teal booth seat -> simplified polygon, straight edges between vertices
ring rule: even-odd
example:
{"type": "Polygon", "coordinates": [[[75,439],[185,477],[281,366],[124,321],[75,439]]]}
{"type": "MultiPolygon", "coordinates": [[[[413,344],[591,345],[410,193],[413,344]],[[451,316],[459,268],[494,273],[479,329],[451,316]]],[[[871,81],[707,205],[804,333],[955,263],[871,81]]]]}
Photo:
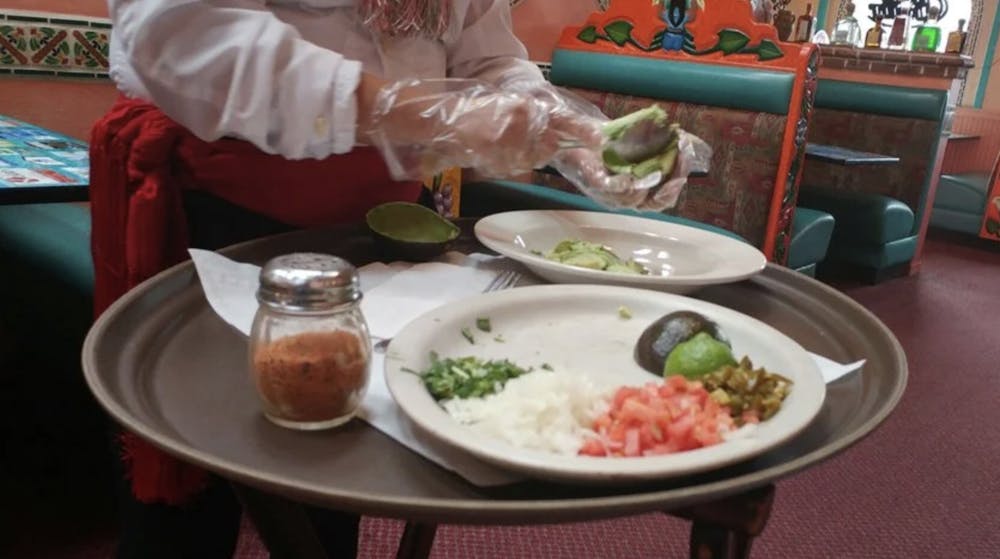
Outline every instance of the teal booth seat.
{"type": "Polygon", "coordinates": [[[0,281],[0,288],[7,294],[0,315],[4,331],[15,338],[21,349],[25,349],[54,363],[77,364],[83,336],[92,322],[92,298],[94,278],[90,247],[90,214],[86,206],[76,204],[0,205],[0,258],[4,263],[0,281]]]}
{"type": "Polygon", "coordinates": [[[793,217],[792,231],[787,266],[812,277],[816,276],[818,263],[823,262],[826,258],[829,247],[835,227],[836,219],[829,213],[802,206],[801,199],[793,217]]]}
{"type": "Polygon", "coordinates": [[[860,266],[877,270],[885,269],[905,263],[913,257],[918,237],[914,234],[915,216],[913,210],[901,202],[890,197],[865,193],[841,192],[811,189],[800,192],[800,203],[813,207],[820,207],[834,216],[836,224],[832,237],[828,258],[832,261],[848,261],[860,266]]]}
{"type": "Polygon", "coordinates": [[[90,215],[86,205],[66,204],[0,206],[0,289],[5,295],[0,307],[0,383],[4,391],[5,410],[10,421],[3,442],[10,452],[0,470],[18,489],[4,497],[19,503],[21,490],[30,491],[30,498],[45,500],[65,498],[83,503],[93,512],[112,510],[115,481],[109,462],[109,419],[88,390],[79,366],[83,341],[92,323],[94,278],[90,246],[90,215]]]}
{"type": "Polygon", "coordinates": [[[681,61],[558,49],[553,52],[551,78],[556,85],[641,97],[735,109],[744,111],[786,114],[789,108],[795,77],[793,73],[759,68],[749,69],[737,66],[711,65],[681,61]]]}
{"type": "Polygon", "coordinates": [[[979,233],[988,196],[990,175],[986,173],[965,173],[941,176],[931,216],[931,225],[935,227],[975,235],[979,233]]]}
{"type": "Polygon", "coordinates": [[[877,281],[905,267],[915,257],[920,227],[925,214],[931,210],[928,201],[938,147],[942,140],[948,92],[821,79],[818,85],[815,111],[809,134],[810,142],[896,156],[901,160],[895,165],[861,165],[848,167],[807,160],[798,204],[823,211],[835,216],[836,224],[826,262],[832,268],[860,268],[877,281]],[[901,138],[897,142],[886,138],[901,138]]]}

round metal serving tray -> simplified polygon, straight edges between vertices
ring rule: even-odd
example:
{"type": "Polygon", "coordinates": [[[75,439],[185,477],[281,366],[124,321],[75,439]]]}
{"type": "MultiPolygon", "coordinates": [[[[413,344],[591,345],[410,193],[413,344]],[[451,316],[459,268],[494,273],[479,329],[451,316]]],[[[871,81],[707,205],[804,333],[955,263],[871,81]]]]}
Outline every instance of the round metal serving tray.
{"type": "MultiPolygon", "coordinates": [[[[836,455],[875,429],[894,408],[906,387],[907,367],[904,352],[895,337],[876,317],[844,295],[808,277],[773,265],[752,280],[706,289],[694,295],[761,319],[800,342],[806,349],[841,362],[867,359],[864,369],[830,384],[822,411],[809,428],[793,440],[753,460],[704,474],[631,487],[594,487],[533,481],[484,490],[429,462],[358,419],[337,430],[314,433],[295,432],[271,425],[262,415],[247,370],[246,339],[218,318],[208,305],[191,262],[182,263],[158,275],[129,292],[104,313],[90,331],[83,349],[85,377],[97,399],[119,423],[170,453],[234,481],[307,503],[366,514],[448,523],[515,523],[572,521],[671,509],[713,500],[770,483],[836,455]]],[[[232,259],[260,264],[272,256],[297,251],[318,251],[339,255],[359,266],[376,259],[373,241],[361,227],[298,232],[253,241],[220,251],[232,259]]],[[[482,250],[466,232],[453,248],[468,252],[482,250]]]]}

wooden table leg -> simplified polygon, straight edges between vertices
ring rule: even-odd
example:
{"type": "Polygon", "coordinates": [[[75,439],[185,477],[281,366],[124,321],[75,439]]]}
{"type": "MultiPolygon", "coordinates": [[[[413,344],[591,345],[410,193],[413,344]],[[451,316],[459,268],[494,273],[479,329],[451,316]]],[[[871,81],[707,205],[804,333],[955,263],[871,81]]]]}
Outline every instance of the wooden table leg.
{"type": "Polygon", "coordinates": [[[396,557],[398,559],[427,559],[430,555],[436,532],[437,525],[424,523],[411,522],[407,522],[402,535],[396,557]]]}
{"type": "Polygon", "coordinates": [[[254,524],[272,559],[329,559],[311,523],[303,505],[286,499],[262,492],[249,487],[233,483],[233,489],[254,524]]]}
{"type": "Polygon", "coordinates": [[[762,533],[769,519],[774,500],[775,488],[772,484],[718,501],[698,505],[676,511],[670,511],[669,514],[692,521],[690,545],[690,558],[695,559],[748,559],[753,539],[762,533]]]}

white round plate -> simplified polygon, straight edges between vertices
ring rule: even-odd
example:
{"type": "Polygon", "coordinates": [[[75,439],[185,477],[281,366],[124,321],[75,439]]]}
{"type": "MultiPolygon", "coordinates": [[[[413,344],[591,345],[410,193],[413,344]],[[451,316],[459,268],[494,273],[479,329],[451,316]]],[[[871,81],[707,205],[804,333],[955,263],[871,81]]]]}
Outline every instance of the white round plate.
{"type": "Polygon", "coordinates": [[[530,210],[495,214],[479,220],[475,226],[475,235],[482,244],[498,253],[522,263],[539,276],[553,283],[581,283],[631,286],[677,293],[687,293],[708,285],[741,281],[761,272],[766,266],[766,256],[753,246],[736,239],[694,227],[640,217],[600,212],[530,210]],[[608,246],[619,258],[635,260],[650,270],[650,275],[634,275],[575,267],[552,261],[532,252],[546,253],[565,239],[583,240],[608,246]]]}
{"type": "Polygon", "coordinates": [[[612,483],[659,479],[713,469],[753,457],[787,440],[803,430],[820,411],[827,389],[816,363],[800,345],[764,323],[724,307],[681,296],[625,287],[582,285],[547,285],[517,288],[485,294],[440,307],[411,322],[392,341],[387,351],[385,371],[388,388],[405,415],[430,435],[496,465],[543,479],[612,483]],[[533,374],[546,374],[538,367],[547,363],[554,369],[612,379],[615,385],[638,385],[659,379],[639,367],[633,359],[634,344],[647,326],[666,313],[681,310],[695,311],[715,321],[729,339],[738,358],[747,354],[756,365],[789,377],[795,383],[779,412],[745,436],[700,449],[663,456],[632,458],[605,458],[564,455],[516,447],[501,440],[483,436],[454,420],[429,394],[418,375],[408,371],[423,371],[430,365],[430,351],[436,351],[442,358],[475,356],[486,359],[508,359],[523,367],[535,367],[533,374]],[[487,335],[475,329],[476,318],[489,317],[493,331],[487,335]],[[462,334],[463,327],[475,332],[475,344],[471,344],[462,334]],[[632,311],[632,319],[623,319],[618,313],[622,305],[632,311]]]}

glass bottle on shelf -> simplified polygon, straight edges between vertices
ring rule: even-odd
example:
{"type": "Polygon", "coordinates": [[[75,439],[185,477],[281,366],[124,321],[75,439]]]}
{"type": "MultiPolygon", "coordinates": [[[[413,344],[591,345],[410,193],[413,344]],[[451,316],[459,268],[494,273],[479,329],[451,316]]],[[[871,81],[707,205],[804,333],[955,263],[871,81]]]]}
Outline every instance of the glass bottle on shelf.
{"type": "Polygon", "coordinates": [[[899,8],[896,16],[893,21],[887,43],[887,48],[897,50],[902,50],[906,49],[909,42],[910,25],[909,24],[909,9],[905,7],[899,8]]]}
{"type": "Polygon", "coordinates": [[[967,33],[964,29],[966,22],[965,18],[958,21],[958,29],[949,33],[946,45],[945,53],[958,54],[963,53],[967,36],[967,33]]]}
{"type": "Polygon", "coordinates": [[[872,49],[877,49],[881,48],[884,32],[882,25],[882,18],[878,17],[875,21],[875,25],[866,33],[864,47],[872,49]]]}
{"type": "Polygon", "coordinates": [[[940,8],[937,6],[931,6],[928,10],[929,17],[927,21],[918,26],[913,39],[912,50],[916,52],[936,52],[941,42],[941,29],[937,24],[939,20],[940,8]]]}
{"type": "Polygon", "coordinates": [[[839,45],[859,46],[862,39],[862,34],[860,25],[858,21],[853,15],[855,7],[854,4],[849,2],[845,7],[845,16],[836,22],[832,35],[832,44],[839,45]]]}
{"type": "Polygon", "coordinates": [[[814,19],[811,14],[812,6],[811,4],[807,4],[807,8],[805,14],[801,15],[797,20],[793,39],[794,42],[809,42],[813,35],[814,19]]]}

